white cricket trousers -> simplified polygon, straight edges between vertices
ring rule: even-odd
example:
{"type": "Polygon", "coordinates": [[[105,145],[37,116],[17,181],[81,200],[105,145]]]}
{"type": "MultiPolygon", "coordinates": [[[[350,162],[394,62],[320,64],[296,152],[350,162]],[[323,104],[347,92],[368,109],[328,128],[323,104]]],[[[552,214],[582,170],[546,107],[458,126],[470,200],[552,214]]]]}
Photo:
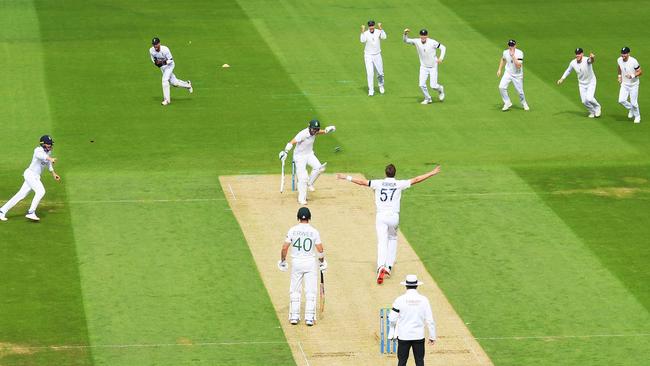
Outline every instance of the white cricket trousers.
{"type": "Polygon", "coordinates": [[[633,113],[634,117],[640,116],[640,112],[638,102],[638,95],[639,83],[632,85],[621,84],[618,101],[622,105],[627,109],[633,113]]]}
{"type": "Polygon", "coordinates": [[[171,63],[173,64],[163,66],[161,67],[162,77],[162,87],[164,100],[171,101],[170,96],[170,84],[175,87],[180,87],[188,89],[190,88],[190,84],[187,82],[176,78],[173,72],[175,64],[171,63]]]}
{"type": "Polygon", "coordinates": [[[45,193],[45,189],[41,181],[40,176],[28,170],[23,173],[24,179],[24,183],[18,192],[7,202],[0,209],[6,215],[15,205],[22,200],[33,190],[34,194],[31,205],[28,212],[30,213],[34,213],[45,193]]]}
{"type": "Polygon", "coordinates": [[[315,257],[307,257],[303,258],[292,258],[290,294],[289,320],[295,319],[300,321],[301,298],[303,286],[304,285],[306,303],[305,306],[305,320],[315,320],[316,312],[317,280],[317,265],[315,257]]]}
{"type": "Polygon", "coordinates": [[[374,93],[374,74],[376,70],[378,83],[379,87],[384,85],[384,78],[383,63],[381,53],[372,55],[370,54],[364,54],[364,58],[367,76],[367,80],[369,93],[374,93]]]}
{"type": "Polygon", "coordinates": [[[590,113],[595,113],[601,107],[595,98],[596,82],[594,79],[591,83],[584,85],[579,83],[579,90],[581,101],[586,107],[590,113]]]}
{"type": "Polygon", "coordinates": [[[385,267],[388,268],[393,266],[395,262],[397,253],[397,234],[399,223],[399,213],[389,212],[378,212],[376,218],[377,244],[377,268],[385,267]]]}
{"type": "Polygon", "coordinates": [[[512,76],[509,72],[505,72],[501,79],[499,86],[499,90],[504,104],[511,103],[507,88],[511,82],[518,93],[521,104],[526,103],[523,87],[523,75],[517,76],[512,76]]]}
{"type": "Polygon", "coordinates": [[[322,165],[313,152],[308,154],[304,154],[294,155],[294,160],[296,168],[296,173],[298,184],[298,201],[302,202],[307,200],[307,188],[309,181],[313,182],[321,172],[322,165]],[[308,175],[307,168],[308,164],[312,168],[311,175],[308,175]]]}
{"type": "Polygon", "coordinates": [[[440,84],[438,84],[438,68],[437,59],[434,59],[434,66],[432,67],[420,66],[419,81],[419,85],[424,95],[425,99],[431,99],[426,83],[428,78],[430,83],[431,88],[435,90],[440,93],[442,89],[440,84]]]}

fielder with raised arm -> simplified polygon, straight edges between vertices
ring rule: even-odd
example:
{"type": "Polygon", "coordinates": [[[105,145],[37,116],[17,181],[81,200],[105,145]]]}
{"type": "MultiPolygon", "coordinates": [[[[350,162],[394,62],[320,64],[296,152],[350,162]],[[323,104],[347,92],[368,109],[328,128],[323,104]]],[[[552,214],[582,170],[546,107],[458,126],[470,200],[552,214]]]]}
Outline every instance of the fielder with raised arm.
{"type": "Polygon", "coordinates": [[[328,268],[324,256],[324,251],[319,232],[309,224],[311,217],[310,210],[306,207],[302,207],[298,210],[297,217],[300,223],[290,228],[282,246],[281,257],[277,267],[282,271],[287,271],[288,267],[286,259],[290,247],[291,250],[292,263],[290,293],[289,320],[292,325],[299,324],[303,281],[305,285],[305,324],[312,327],[316,319],[317,270],[323,272],[328,268]],[[315,258],[318,257],[318,265],[315,258]]]}
{"type": "Polygon", "coordinates": [[[601,117],[601,107],[595,98],[596,82],[596,77],[593,70],[593,64],[595,61],[595,55],[591,52],[586,60],[584,57],[584,52],[582,48],[577,48],[575,51],[575,59],[571,61],[568,67],[562,76],[557,82],[558,85],[562,84],[572,71],[576,71],[581,100],[589,112],[588,118],[601,117]]]}
{"type": "Polygon", "coordinates": [[[621,84],[618,101],[622,105],[628,110],[628,118],[634,118],[634,123],[640,123],[641,121],[640,111],[638,103],[639,78],[643,73],[643,72],[638,62],[634,57],[630,56],[630,47],[623,47],[621,51],[621,56],[617,59],[618,67],[618,82],[621,84]]]}
{"type": "Polygon", "coordinates": [[[162,75],[162,82],[163,98],[162,105],[167,105],[171,103],[170,90],[170,84],[175,87],[179,87],[188,89],[189,93],[193,92],[191,81],[184,81],[176,78],[173,72],[175,65],[172,55],[168,47],[160,44],[160,38],[154,37],[152,40],[152,47],[149,49],[151,60],[155,65],[161,69],[162,75]]]}
{"type": "Polygon", "coordinates": [[[499,85],[499,90],[504,104],[502,108],[503,112],[509,110],[512,105],[507,89],[511,82],[519,95],[520,101],[524,110],[528,111],[529,107],[525,98],[523,87],[523,68],[524,52],[516,48],[516,41],[511,38],[508,42],[508,49],[504,50],[498,67],[497,77],[501,77],[503,68],[505,64],[505,71],[499,85]]]}
{"type": "Polygon", "coordinates": [[[376,228],[378,244],[377,255],[377,283],[382,284],[386,275],[390,277],[396,259],[397,251],[397,234],[399,223],[399,216],[402,191],[435,175],[440,172],[440,166],[436,166],[432,171],[408,180],[395,180],[396,170],[394,164],[389,164],[385,169],[386,179],[370,180],[337,174],[337,179],[345,179],[356,184],[363,186],[367,186],[373,189],[375,193],[376,213],[376,228]]]}
{"type": "Polygon", "coordinates": [[[360,42],[365,44],[364,53],[364,58],[367,75],[368,89],[368,96],[374,96],[374,74],[376,70],[379,90],[382,95],[385,91],[384,86],[384,78],[383,63],[381,55],[381,47],[380,42],[388,37],[382,27],[382,23],[377,23],[377,29],[375,29],[375,21],[371,19],[368,23],[368,30],[366,30],[365,25],[361,26],[360,42]]]}
{"type": "Polygon", "coordinates": [[[59,181],[61,178],[54,170],[53,164],[56,162],[56,158],[51,157],[51,153],[53,146],[53,140],[49,135],[45,135],[40,138],[40,145],[34,149],[32,160],[30,166],[23,172],[24,182],[20,189],[5,205],[0,208],[0,221],[7,221],[6,215],[14,206],[28,195],[30,191],[34,190],[34,196],[29,209],[25,217],[33,221],[39,221],[40,219],[35,212],[41,200],[45,194],[45,189],[41,181],[41,174],[44,167],[47,167],[56,181],[59,181]]]}
{"type": "Polygon", "coordinates": [[[438,83],[438,64],[442,63],[445,57],[446,51],[446,47],[437,41],[428,37],[428,32],[425,28],[419,31],[420,36],[419,39],[410,39],[407,36],[410,31],[408,28],[404,30],[403,37],[404,42],[415,46],[419,57],[420,62],[419,85],[424,95],[424,99],[420,104],[428,104],[432,103],[432,99],[430,95],[426,83],[428,77],[429,79],[431,88],[438,92],[438,100],[443,101],[445,97],[444,87],[438,83]],[[440,49],[440,57],[437,56],[437,49],[440,49]]]}
{"type": "Polygon", "coordinates": [[[284,150],[279,153],[280,160],[284,161],[288,155],[288,152],[296,145],[293,155],[298,183],[298,202],[302,205],[307,205],[307,188],[311,191],[315,191],[314,185],[320,174],[325,171],[327,162],[322,165],[314,153],[313,148],[316,136],[329,133],[335,131],[335,126],[327,126],[323,132],[319,121],[314,119],[309,122],[309,126],[301,131],[286,145],[284,150]],[[307,164],[312,168],[310,176],[307,172],[307,164]]]}

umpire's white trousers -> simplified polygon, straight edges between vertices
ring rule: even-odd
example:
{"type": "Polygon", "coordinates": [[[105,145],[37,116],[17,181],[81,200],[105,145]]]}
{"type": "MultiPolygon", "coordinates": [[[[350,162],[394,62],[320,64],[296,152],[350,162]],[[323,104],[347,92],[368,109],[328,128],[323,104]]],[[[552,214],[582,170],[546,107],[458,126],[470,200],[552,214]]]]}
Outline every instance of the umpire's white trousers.
{"type": "Polygon", "coordinates": [[[175,87],[180,87],[184,88],[189,89],[190,85],[188,82],[179,79],[174,75],[173,71],[175,67],[174,63],[161,67],[162,77],[162,87],[164,100],[171,101],[170,96],[170,84],[175,87]]]}
{"type": "Polygon", "coordinates": [[[431,99],[426,83],[427,79],[429,79],[430,87],[440,93],[441,91],[441,85],[438,84],[438,68],[437,59],[434,59],[434,66],[428,67],[421,65],[419,75],[419,85],[424,95],[425,99],[431,99]]]}
{"type": "Polygon", "coordinates": [[[391,212],[378,212],[376,218],[377,244],[377,268],[385,267],[387,268],[393,266],[395,262],[397,253],[397,234],[399,223],[399,213],[391,212]]]}
{"type": "Polygon", "coordinates": [[[23,199],[33,190],[34,192],[34,196],[28,212],[30,213],[34,213],[45,193],[45,189],[41,181],[40,176],[27,169],[24,173],[24,183],[18,192],[7,202],[0,209],[5,214],[15,206],[19,202],[23,199]]]}
{"type": "Polygon", "coordinates": [[[312,169],[312,175],[316,175],[320,173],[321,165],[322,165],[318,159],[313,152],[308,154],[302,154],[294,155],[293,159],[295,163],[296,169],[296,173],[298,184],[298,198],[299,202],[307,201],[307,188],[310,177],[307,171],[308,164],[312,169]]]}
{"type": "Polygon", "coordinates": [[[581,101],[586,107],[590,113],[595,113],[601,107],[595,98],[596,80],[594,80],[588,84],[579,84],[579,90],[581,101]]]}
{"type": "Polygon", "coordinates": [[[523,87],[523,75],[517,76],[512,76],[509,72],[505,72],[501,79],[499,86],[499,90],[504,104],[512,103],[511,102],[507,89],[510,83],[512,83],[516,91],[518,92],[520,101],[522,104],[526,102],[523,87]]]}
{"type": "Polygon", "coordinates": [[[293,258],[291,268],[290,300],[289,315],[289,319],[300,320],[301,298],[304,283],[306,305],[305,303],[305,320],[315,320],[316,312],[317,280],[317,265],[315,257],[307,257],[303,258],[293,258]]]}
{"type": "Polygon", "coordinates": [[[638,102],[638,96],[639,84],[631,85],[627,85],[622,83],[620,88],[618,101],[627,109],[632,112],[635,117],[640,116],[640,112],[638,102]]]}
{"type": "Polygon", "coordinates": [[[384,83],[384,78],[383,63],[381,53],[371,55],[373,54],[364,54],[364,58],[367,76],[368,89],[370,94],[374,93],[374,74],[376,70],[377,75],[378,85],[383,87],[384,83]]]}

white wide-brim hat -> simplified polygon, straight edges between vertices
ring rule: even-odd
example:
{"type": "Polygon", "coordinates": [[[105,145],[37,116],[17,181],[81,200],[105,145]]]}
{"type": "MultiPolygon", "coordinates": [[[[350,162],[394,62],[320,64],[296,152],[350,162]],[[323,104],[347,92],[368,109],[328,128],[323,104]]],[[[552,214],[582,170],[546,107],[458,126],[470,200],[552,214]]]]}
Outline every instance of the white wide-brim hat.
{"type": "Polygon", "coordinates": [[[416,275],[412,274],[406,276],[405,281],[401,282],[401,285],[410,286],[415,286],[422,285],[423,283],[419,281],[416,275]]]}

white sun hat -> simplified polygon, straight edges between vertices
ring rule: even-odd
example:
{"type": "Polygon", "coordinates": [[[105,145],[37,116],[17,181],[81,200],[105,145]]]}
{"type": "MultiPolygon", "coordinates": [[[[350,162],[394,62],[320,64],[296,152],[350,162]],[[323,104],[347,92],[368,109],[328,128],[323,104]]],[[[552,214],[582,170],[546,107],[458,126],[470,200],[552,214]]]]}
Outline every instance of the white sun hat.
{"type": "Polygon", "coordinates": [[[410,286],[416,286],[424,284],[418,280],[417,275],[411,274],[410,274],[406,276],[405,281],[401,282],[401,285],[410,286]]]}

